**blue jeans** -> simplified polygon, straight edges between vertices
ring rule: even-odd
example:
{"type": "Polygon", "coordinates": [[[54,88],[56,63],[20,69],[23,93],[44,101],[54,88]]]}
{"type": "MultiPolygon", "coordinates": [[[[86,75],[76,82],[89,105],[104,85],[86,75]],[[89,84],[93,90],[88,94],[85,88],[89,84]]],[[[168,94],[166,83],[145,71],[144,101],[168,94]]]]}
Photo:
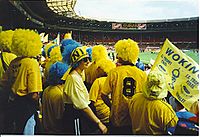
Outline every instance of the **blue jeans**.
{"type": "Polygon", "coordinates": [[[28,120],[25,126],[23,133],[25,135],[34,135],[34,131],[36,123],[36,122],[34,118],[34,113],[28,120]]]}

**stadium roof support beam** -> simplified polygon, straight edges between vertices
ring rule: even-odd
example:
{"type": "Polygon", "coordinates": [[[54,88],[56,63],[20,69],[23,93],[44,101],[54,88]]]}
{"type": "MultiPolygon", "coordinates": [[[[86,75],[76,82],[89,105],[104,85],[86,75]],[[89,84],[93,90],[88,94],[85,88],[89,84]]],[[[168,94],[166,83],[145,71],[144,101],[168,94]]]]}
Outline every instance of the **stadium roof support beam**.
{"type": "Polygon", "coordinates": [[[78,15],[75,13],[74,8],[77,0],[46,0],[47,6],[54,12],[60,15],[72,18],[78,18],[78,15]]]}

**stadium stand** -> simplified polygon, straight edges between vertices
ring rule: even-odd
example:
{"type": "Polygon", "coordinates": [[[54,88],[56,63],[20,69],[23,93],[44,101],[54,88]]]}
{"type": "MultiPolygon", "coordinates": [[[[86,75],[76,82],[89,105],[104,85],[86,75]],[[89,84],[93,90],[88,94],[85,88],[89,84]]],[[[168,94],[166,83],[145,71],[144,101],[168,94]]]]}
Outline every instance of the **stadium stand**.
{"type": "Polygon", "coordinates": [[[167,38],[176,45],[179,49],[198,49],[199,41],[199,32],[198,34],[199,26],[199,17],[184,18],[174,19],[156,20],[152,20],[132,22],[114,22],[100,21],[92,19],[88,19],[81,17],[77,17],[77,15],[73,15],[73,17],[64,16],[61,14],[57,14],[54,12],[47,6],[46,1],[24,1],[0,0],[1,4],[0,11],[6,13],[0,17],[2,21],[0,25],[3,26],[3,30],[18,28],[22,27],[35,29],[39,32],[45,32],[49,34],[49,41],[55,38],[59,31],[61,35],[61,40],[66,32],[67,31],[73,31],[73,38],[78,41],[84,44],[88,45],[103,44],[108,46],[112,46],[115,42],[121,39],[127,38],[131,38],[138,42],[141,49],[143,50],[147,47],[160,47],[163,43],[166,38],[167,38]]]}

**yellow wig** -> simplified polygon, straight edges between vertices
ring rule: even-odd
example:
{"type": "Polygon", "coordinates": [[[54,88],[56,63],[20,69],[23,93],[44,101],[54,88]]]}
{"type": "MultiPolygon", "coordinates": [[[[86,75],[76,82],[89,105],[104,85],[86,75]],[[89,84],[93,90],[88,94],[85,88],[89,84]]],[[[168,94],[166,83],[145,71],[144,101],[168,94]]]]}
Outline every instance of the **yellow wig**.
{"type": "Polygon", "coordinates": [[[112,69],[116,67],[115,63],[109,59],[101,59],[97,61],[96,65],[102,69],[102,70],[108,74],[108,72],[112,69]]]}
{"type": "Polygon", "coordinates": [[[106,47],[105,47],[102,45],[94,45],[96,46],[92,47],[92,61],[97,61],[101,59],[108,59],[109,58],[108,55],[106,47]]]}
{"type": "Polygon", "coordinates": [[[134,41],[130,39],[125,39],[123,40],[119,40],[115,45],[115,50],[117,54],[117,57],[120,57],[122,60],[127,61],[131,63],[135,64],[138,58],[139,54],[139,48],[137,42],[134,41]]]}
{"type": "Polygon", "coordinates": [[[15,31],[9,30],[5,31],[2,31],[0,34],[0,49],[7,51],[10,51],[11,50],[12,40],[12,39],[14,32],[15,31]]]}
{"type": "Polygon", "coordinates": [[[40,38],[39,34],[38,34],[32,30],[26,29],[19,29],[15,30],[15,31],[13,35],[13,38],[11,48],[12,52],[18,56],[25,56],[29,57],[36,56],[40,54],[41,54],[42,43],[40,38]]]}
{"type": "Polygon", "coordinates": [[[68,32],[70,33],[66,33],[64,36],[64,39],[72,39],[72,32],[68,32]]]}

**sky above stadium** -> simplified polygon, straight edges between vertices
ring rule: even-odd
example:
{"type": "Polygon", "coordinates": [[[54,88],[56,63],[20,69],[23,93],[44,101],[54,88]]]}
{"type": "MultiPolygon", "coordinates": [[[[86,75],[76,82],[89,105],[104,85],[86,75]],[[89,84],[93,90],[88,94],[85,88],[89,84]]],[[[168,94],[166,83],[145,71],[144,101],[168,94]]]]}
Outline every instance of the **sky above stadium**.
{"type": "Polygon", "coordinates": [[[199,0],[77,0],[77,2],[75,6],[75,12],[79,15],[87,18],[91,18],[96,19],[102,21],[102,20],[107,21],[135,21],[154,20],[167,19],[182,18],[195,17],[199,16],[199,0]]]}

